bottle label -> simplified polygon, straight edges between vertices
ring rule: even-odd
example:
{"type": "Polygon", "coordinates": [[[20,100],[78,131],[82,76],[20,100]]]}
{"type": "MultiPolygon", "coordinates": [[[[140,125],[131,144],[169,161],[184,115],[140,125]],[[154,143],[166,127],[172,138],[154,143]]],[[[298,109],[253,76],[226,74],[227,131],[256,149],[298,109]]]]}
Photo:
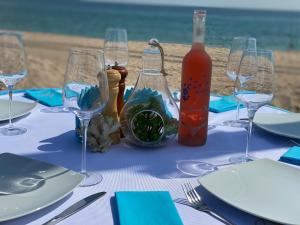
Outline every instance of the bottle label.
{"type": "Polygon", "coordinates": [[[205,95],[209,94],[210,89],[208,85],[204,85],[199,82],[200,81],[194,80],[190,77],[190,79],[186,82],[183,83],[182,92],[182,99],[185,101],[194,99],[192,100],[194,101],[198,99],[196,98],[202,98],[204,94],[205,95]],[[192,98],[190,97],[193,96],[192,98]]]}

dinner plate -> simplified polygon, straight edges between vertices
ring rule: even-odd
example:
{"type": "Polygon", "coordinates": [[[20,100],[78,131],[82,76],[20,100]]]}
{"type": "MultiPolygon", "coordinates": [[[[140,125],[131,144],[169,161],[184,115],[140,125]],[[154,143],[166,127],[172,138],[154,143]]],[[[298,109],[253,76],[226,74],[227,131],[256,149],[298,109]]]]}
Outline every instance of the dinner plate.
{"type": "Polygon", "coordinates": [[[82,181],[83,176],[75,172],[62,167],[24,157],[8,153],[0,154],[0,221],[5,221],[23,216],[39,210],[52,204],[63,198],[73,191],[73,189],[82,181]]]}
{"type": "MultiPolygon", "coordinates": [[[[12,118],[17,118],[25,115],[31,111],[36,105],[36,102],[29,102],[13,101],[12,104],[12,118]]],[[[9,101],[5,99],[0,99],[0,121],[4,121],[9,119],[9,114],[8,110],[9,105],[9,101]]]]}
{"type": "Polygon", "coordinates": [[[266,159],[260,159],[260,160],[249,162],[234,166],[221,170],[215,172],[199,178],[199,181],[202,186],[211,193],[220,199],[233,206],[241,210],[259,217],[267,219],[278,223],[289,224],[299,224],[300,220],[299,206],[300,200],[299,189],[300,191],[300,170],[279,162],[266,159]]]}
{"type": "Polygon", "coordinates": [[[272,133],[287,137],[300,139],[300,114],[296,113],[284,113],[280,114],[270,113],[258,113],[254,118],[254,123],[259,127],[263,129],[272,133]]]}

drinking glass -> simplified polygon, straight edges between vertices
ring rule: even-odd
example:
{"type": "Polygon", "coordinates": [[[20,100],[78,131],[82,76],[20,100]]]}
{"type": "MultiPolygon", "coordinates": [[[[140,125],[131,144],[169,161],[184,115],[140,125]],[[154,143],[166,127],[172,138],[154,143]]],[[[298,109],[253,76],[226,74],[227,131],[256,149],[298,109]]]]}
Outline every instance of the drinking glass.
{"type": "Polygon", "coordinates": [[[257,110],[261,107],[271,102],[274,96],[275,84],[276,77],[274,71],[274,61],[272,51],[266,50],[252,51],[254,50],[246,50],[243,54],[238,75],[235,84],[235,89],[234,89],[236,98],[246,106],[248,112],[248,116],[249,120],[247,132],[247,138],[245,154],[242,156],[229,159],[233,163],[246,162],[254,159],[249,154],[249,149],[251,141],[253,119],[257,110]]]}
{"type": "Polygon", "coordinates": [[[118,66],[126,66],[128,61],[128,48],[127,33],[126,29],[116,28],[107,28],[105,34],[104,50],[105,58],[105,64],[107,67],[118,66]]]}
{"type": "Polygon", "coordinates": [[[24,78],[27,74],[26,56],[25,53],[22,35],[23,34],[11,32],[0,32],[0,81],[4,83],[8,89],[9,97],[9,125],[6,127],[0,129],[0,133],[3,135],[10,136],[23,134],[27,131],[26,128],[18,127],[14,126],[12,122],[12,97],[13,89],[14,85],[24,78]]]}
{"type": "Polygon", "coordinates": [[[101,175],[86,172],[86,154],[87,132],[88,126],[91,119],[94,116],[101,113],[105,107],[109,99],[108,84],[105,68],[103,51],[90,49],[71,49],[69,55],[68,62],[64,79],[63,94],[63,99],[64,107],[71,112],[73,112],[79,119],[81,123],[81,127],[83,128],[82,153],[81,166],[81,172],[85,177],[80,186],[91,186],[100,183],[102,179],[101,175]]]}
{"type": "MultiPolygon", "coordinates": [[[[226,74],[233,83],[236,79],[238,72],[241,60],[244,50],[251,50],[256,51],[256,39],[251,37],[237,37],[233,38],[227,65],[226,74]]],[[[247,126],[247,122],[239,119],[240,103],[238,99],[237,100],[236,119],[234,120],[225,121],[224,124],[229,126],[236,127],[243,127],[247,126]]]]}

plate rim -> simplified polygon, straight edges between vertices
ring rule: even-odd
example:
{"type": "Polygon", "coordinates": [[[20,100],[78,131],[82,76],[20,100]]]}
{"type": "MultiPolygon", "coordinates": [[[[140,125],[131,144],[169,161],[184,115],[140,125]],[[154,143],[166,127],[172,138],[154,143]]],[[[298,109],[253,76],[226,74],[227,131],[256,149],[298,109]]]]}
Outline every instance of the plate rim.
{"type": "MultiPolygon", "coordinates": [[[[287,137],[291,138],[300,139],[300,134],[298,135],[287,134],[279,131],[275,131],[272,129],[270,129],[259,123],[258,124],[256,120],[254,119],[257,117],[254,117],[253,123],[258,127],[266,131],[280,136],[287,137]]],[[[284,114],[277,114],[280,115],[294,115],[297,113],[286,113],[284,114]]],[[[258,115],[260,116],[264,115],[262,114],[270,115],[273,114],[274,116],[274,113],[265,113],[261,114],[258,115]]],[[[299,118],[299,123],[300,121],[300,114],[297,114],[297,115],[299,118]]]]}
{"type": "MultiPolygon", "coordinates": [[[[14,119],[24,116],[29,113],[36,107],[37,103],[36,101],[29,102],[21,101],[16,100],[18,101],[13,100],[13,102],[24,103],[32,106],[25,112],[25,111],[21,113],[15,114],[17,115],[12,115],[12,119],[14,119]]],[[[9,117],[5,118],[5,119],[0,117],[0,122],[6,121],[9,120],[9,117]]],[[[9,101],[5,99],[4,99],[0,99],[0,101],[9,101]]]]}
{"type": "Polygon", "coordinates": [[[61,200],[67,196],[74,191],[75,188],[78,187],[78,186],[84,178],[85,177],[81,174],[75,171],[67,169],[67,168],[57,165],[44,161],[30,158],[25,156],[15,154],[8,152],[4,152],[0,154],[0,155],[4,154],[8,154],[14,157],[16,156],[19,157],[25,158],[36,161],[41,163],[45,163],[51,165],[69,170],[69,172],[71,172],[75,173],[81,177],[80,181],[71,189],[67,192],[61,196],[57,198],[52,200],[45,204],[34,209],[26,211],[27,212],[17,214],[16,216],[12,216],[3,218],[2,219],[0,215],[0,222],[11,221],[9,220],[17,219],[24,216],[29,215],[33,213],[41,210],[61,200]]]}
{"type": "MultiPolygon", "coordinates": [[[[223,198],[207,189],[200,181],[203,177],[199,177],[197,180],[200,185],[207,191],[214,196],[220,200],[233,207],[249,214],[260,218],[269,220],[269,221],[278,223],[287,224],[287,222],[285,221],[274,220],[273,218],[270,218],[263,215],[252,212],[248,210],[242,208],[223,198]]],[[[262,158],[264,159],[260,159],[253,161],[252,161],[249,163],[253,162],[262,161],[260,162],[266,161],[274,164],[274,162],[283,165],[287,166],[291,168],[295,168],[291,166],[290,166],[285,163],[284,163],[277,161],[272,160],[267,158],[262,158]]],[[[224,168],[228,170],[233,167],[228,167],[230,168],[224,168]]],[[[236,165],[239,166],[243,164],[241,164],[236,165]]],[[[292,225],[296,225],[298,224],[294,224],[292,225]]],[[[217,170],[216,172],[218,172],[217,170]]],[[[299,172],[300,174],[300,171],[299,172]]]]}

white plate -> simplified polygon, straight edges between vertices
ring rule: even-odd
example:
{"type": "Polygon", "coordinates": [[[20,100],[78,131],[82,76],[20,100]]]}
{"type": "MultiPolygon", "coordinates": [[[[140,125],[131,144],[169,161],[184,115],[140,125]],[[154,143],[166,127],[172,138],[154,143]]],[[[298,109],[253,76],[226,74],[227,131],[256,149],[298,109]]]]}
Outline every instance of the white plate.
{"type": "Polygon", "coordinates": [[[300,218],[299,208],[300,200],[300,196],[299,192],[300,188],[300,170],[282,163],[266,159],[262,159],[256,161],[245,163],[211,173],[203,177],[199,178],[199,181],[204,188],[222,200],[235,207],[241,210],[262,218],[272,221],[285,224],[300,224],[300,218]]]}
{"type": "Polygon", "coordinates": [[[255,116],[254,121],[254,123],[259,127],[263,129],[272,133],[287,137],[300,139],[300,114],[296,113],[286,113],[282,114],[268,113],[259,113],[255,116]]]}
{"type": "MultiPolygon", "coordinates": [[[[30,112],[36,105],[36,102],[29,102],[13,101],[12,104],[12,118],[15,118],[23,116],[30,112]]],[[[9,107],[9,101],[5,99],[0,99],[0,121],[4,121],[9,119],[9,111],[8,113],[9,107]]]]}
{"type": "Polygon", "coordinates": [[[29,214],[52,204],[63,198],[73,191],[73,189],[82,181],[83,176],[75,172],[69,170],[65,168],[39,161],[8,153],[0,154],[0,191],[9,191],[14,193],[7,195],[0,195],[0,221],[5,221],[29,214]],[[41,179],[34,188],[29,188],[33,178],[41,179]]]}

